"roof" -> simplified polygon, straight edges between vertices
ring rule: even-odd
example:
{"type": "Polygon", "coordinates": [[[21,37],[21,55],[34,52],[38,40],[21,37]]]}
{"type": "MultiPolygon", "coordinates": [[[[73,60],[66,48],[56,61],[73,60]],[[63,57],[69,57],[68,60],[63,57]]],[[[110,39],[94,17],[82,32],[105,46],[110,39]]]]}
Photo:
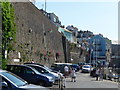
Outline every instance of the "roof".
{"type": "Polygon", "coordinates": [[[9,66],[20,66],[27,67],[33,69],[35,69],[27,65],[6,65],[9,66]]]}
{"type": "Polygon", "coordinates": [[[69,65],[73,63],[53,63],[56,64],[68,64],[69,65]]]}
{"type": "Polygon", "coordinates": [[[3,72],[8,72],[5,70],[0,69],[0,73],[3,72]]]}
{"type": "Polygon", "coordinates": [[[60,32],[61,31],[60,28],[61,29],[72,34],[72,32],[64,28],[60,27],[59,27],[60,32]]]}
{"type": "Polygon", "coordinates": [[[44,68],[45,67],[37,64],[25,64],[28,66],[36,66],[44,68]]]}

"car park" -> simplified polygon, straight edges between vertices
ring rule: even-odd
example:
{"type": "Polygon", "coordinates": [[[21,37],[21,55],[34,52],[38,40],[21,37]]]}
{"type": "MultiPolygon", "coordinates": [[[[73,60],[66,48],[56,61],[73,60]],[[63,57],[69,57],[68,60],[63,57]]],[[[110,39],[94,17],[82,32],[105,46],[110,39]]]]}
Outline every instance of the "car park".
{"type": "Polygon", "coordinates": [[[0,70],[0,79],[3,79],[1,80],[0,81],[0,86],[1,84],[0,88],[1,86],[3,90],[15,90],[13,89],[18,90],[31,90],[35,89],[42,90],[47,90],[49,89],[41,86],[30,84],[29,84],[24,80],[18,76],[8,71],[2,70],[0,70]]]}
{"type": "Polygon", "coordinates": [[[56,80],[54,81],[58,81],[60,79],[58,74],[50,71],[50,70],[46,68],[39,65],[31,64],[27,64],[27,65],[36,69],[39,73],[44,74],[48,76],[52,77],[56,80]]]}
{"type": "Polygon", "coordinates": [[[47,87],[51,87],[53,84],[55,80],[53,79],[55,78],[45,75],[44,75],[40,73],[35,69],[29,66],[23,65],[7,65],[7,70],[17,75],[25,80],[29,83],[30,83],[43,86],[47,87]]]}
{"type": "Polygon", "coordinates": [[[82,68],[82,72],[84,73],[88,73],[93,69],[91,65],[83,65],[82,68]]]}

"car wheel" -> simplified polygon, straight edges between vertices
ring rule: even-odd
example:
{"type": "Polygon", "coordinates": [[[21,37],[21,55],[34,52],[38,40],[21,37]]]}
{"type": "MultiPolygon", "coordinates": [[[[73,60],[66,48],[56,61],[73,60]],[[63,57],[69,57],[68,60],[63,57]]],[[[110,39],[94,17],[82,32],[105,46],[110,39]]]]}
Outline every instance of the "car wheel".
{"type": "Polygon", "coordinates": [[[39,81],[38,85],[39,84],[41,86],[45,86],[45,85],[44,81],[39,81]]]}

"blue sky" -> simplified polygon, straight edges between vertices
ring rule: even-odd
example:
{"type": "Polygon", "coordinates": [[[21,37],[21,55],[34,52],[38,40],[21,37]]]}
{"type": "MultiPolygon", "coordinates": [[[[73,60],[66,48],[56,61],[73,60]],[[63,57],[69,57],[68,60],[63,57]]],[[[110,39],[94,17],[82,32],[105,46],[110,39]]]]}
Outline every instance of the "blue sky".
{"type": "MultiPolygon", "coordinates": [[[[47,7],[46,7],[47,12],[51,13],[55,13],[59,18],[62,23],[62,25],[69,26],[67,25],[72,25],[76,27],[80,30],[87,30],[91,31],[95,34],[99,34],[100,33],[104,35],[102,36],[109,38],[111,40],[118,40],[118,2],[47,2],[47,7]]],[[[44,2],[36,2],[36,6],[41,9],[43,6],[44,2]]]]}

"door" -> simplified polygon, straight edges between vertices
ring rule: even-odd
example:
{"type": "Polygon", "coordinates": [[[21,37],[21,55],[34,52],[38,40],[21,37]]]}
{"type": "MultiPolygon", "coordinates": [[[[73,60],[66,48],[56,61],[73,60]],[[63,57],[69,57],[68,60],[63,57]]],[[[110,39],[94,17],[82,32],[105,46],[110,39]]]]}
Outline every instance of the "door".
{"type": "Polygon", "coordinates": [[[34,71],[30,68],[26,67],[22,67],[22,76],[24,80],[25,80],[29,83],[33,83],[33,84],[37,81],[37,77],[34,71]]]}

